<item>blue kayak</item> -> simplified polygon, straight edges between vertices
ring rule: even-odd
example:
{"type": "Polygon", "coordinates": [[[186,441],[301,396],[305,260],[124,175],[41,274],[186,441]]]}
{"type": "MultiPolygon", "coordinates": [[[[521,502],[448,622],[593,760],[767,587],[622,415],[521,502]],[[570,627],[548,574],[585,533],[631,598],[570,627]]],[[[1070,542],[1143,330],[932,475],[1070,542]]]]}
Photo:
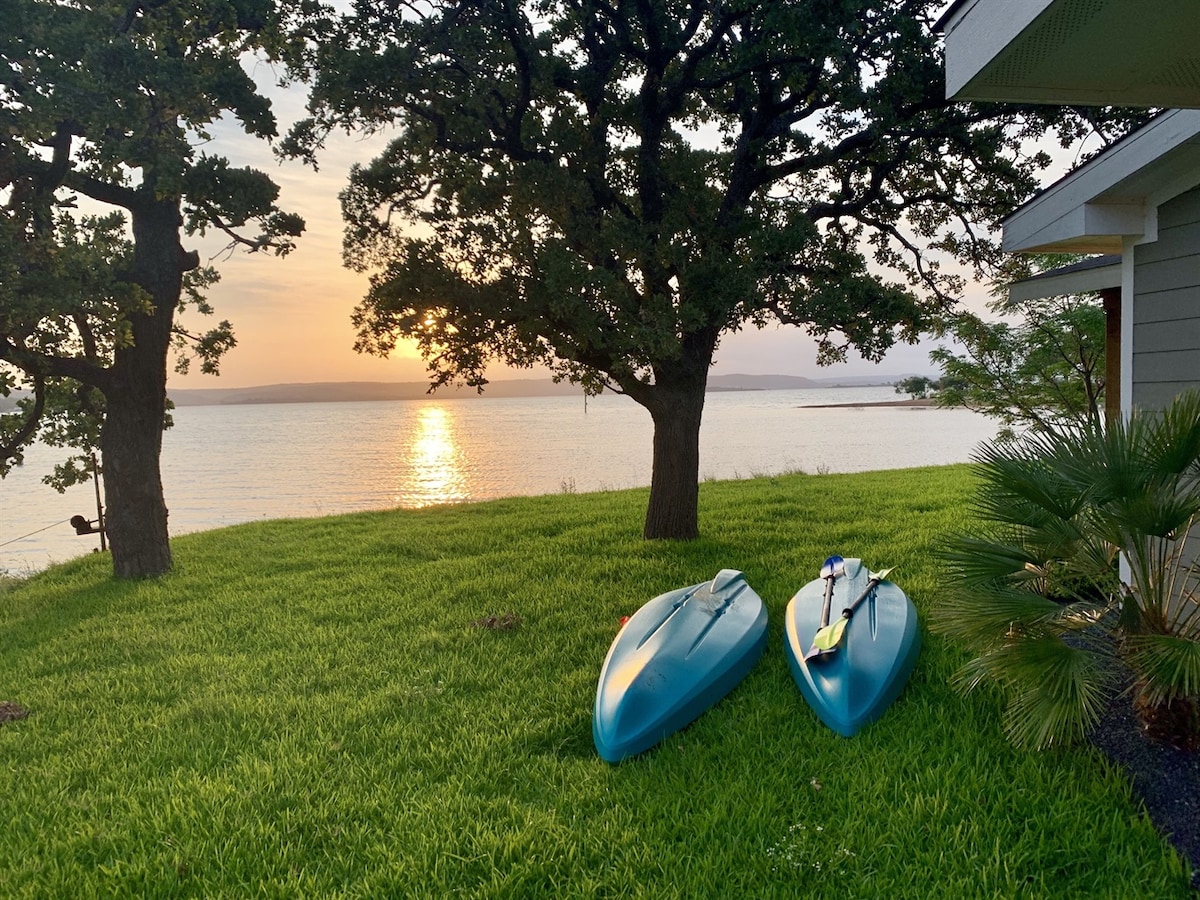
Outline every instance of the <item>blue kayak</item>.
{"type": "Polygon", "coordinates": [[[841,633],[832,649],[818,651],[813,644],[823,642],[818,638],[828,579],[819,577],[801,588],[787,605],[785,625],[785,650],[793,677],[806,701],[826,725],[843,736],[853,736],[864,726],[878,719],[901,692],[915,665],[921,642],[916,608],[901,589],[885,578],[877,581],[859,559],[845,559],[843,572],[833,583],[830,620],[841,633]],[[843,610],[862,598],[850,617],[839,623],[843,610]]]}
{"type": "Polygon", "coordinates": [[[626,621],[609,650],[600,675],[593,720],[593,738],[600,757],[613,764],[645,750],[694,720],[733,689],[756,664],[766,644],[768,614],[762,601],[739,570],[722,569],[712,581],[668,592],[648,602],[626,621]]]}

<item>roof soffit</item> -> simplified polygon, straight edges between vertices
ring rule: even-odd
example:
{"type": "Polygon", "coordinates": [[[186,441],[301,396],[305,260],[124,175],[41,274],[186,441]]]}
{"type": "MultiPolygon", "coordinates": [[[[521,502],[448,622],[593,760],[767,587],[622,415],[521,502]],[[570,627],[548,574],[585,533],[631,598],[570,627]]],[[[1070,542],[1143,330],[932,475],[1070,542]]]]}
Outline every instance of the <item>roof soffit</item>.
{"type": "Polygon", "coordinates": [[[970,0],[952,5],[939,23],[945,35],[947,95],[953,99],[1185,108],[1200,107],[1200,3],[1195,0],[1157,0],[1150,6],[1143,0],[970,0]]]}

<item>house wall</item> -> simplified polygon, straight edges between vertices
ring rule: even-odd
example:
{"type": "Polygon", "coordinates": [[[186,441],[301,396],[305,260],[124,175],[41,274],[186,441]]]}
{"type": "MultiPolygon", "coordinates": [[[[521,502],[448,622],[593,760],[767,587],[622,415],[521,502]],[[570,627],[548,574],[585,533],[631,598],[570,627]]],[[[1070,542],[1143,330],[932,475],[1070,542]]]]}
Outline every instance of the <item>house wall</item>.
{"type": "Polygon", "coordinates": [[[1165,407],[1176,394],[1188,389],[1200,389],[1200,186],[1169,200],[1158,208],[1158,240],[1134,247],[1134,287],[1132,353],[1132,400],[1134,408],[1157,409],[1165,407]]]}

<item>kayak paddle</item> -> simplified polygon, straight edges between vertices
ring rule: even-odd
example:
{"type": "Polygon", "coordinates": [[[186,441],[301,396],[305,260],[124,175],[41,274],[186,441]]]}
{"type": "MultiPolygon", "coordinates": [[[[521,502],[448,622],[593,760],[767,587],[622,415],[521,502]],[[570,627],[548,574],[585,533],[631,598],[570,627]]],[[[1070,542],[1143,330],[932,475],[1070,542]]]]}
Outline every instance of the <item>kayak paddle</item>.
{"type": "Polygon", "coordinates": [[[836,578],[845,573],[844,558],[835,554],[826,559],[820,571],[820,577],[826,580],[826,585],[820,627],[824,627],[829,624],[829,620],[833,586],[836,578]]]}
{"type": "Polygon", "coordinates": [[[894,568],[890,567],[878,573],[871,572],[866,588],[849,606],[844,609],[840,618],[831,625],[827,624],[818,629],[811,648],[805,656],[805,661],[833,653],[840,643],[851,618],[858,607],[867,599],[894,568]]]}

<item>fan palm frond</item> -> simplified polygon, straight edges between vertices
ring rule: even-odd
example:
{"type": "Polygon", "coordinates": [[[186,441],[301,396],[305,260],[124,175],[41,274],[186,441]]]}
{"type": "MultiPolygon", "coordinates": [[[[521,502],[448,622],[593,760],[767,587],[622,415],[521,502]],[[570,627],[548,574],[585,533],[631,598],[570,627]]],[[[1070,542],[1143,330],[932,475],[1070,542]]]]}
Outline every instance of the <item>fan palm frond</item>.
{"type": "Polygon", "coordinates": [[[1055,743],[1066,742],[1082,737],[1096,724],[1104,710],[1114,682],[1113,671],[1104,659],[1092,651],[1070,646],[1059,639],[1043,639],[1022,642],[1010,657],[1010,664],[1017,672],[1038,673],[1037,677],[1022,677],[1011,694],[1005,718],[1006,730],[1017,745],[1041,749],[1055,743]]]}
{"type": "Polygon", "coordinates": [[[1014,636],[1053,630],[1063,611],[1062,606],[1035,592],[1015,588],[1002,584],[994,585],[952,588],[938,605],[937,630],[976,649],[985,650],[1011,641],[1014,636]]]}
{"type": "MultiPolygon", "coordinates": [[[[1181,703],[1188,709],[1200,708],[1200,538],[1192,532],[1200,521],[1200,392],[1182,396],[1164,412],[1138,414],[1103,429],[1089,425],[1029,435],[1014,442],[984,447],[975,456],[981,486],[974,510],[983,525],[978,533],[954,537],[943,553],[951,583],[934,613],[932,628],[971,645],[978,655],[958,672],[955,683],[968,690],[990,681],[1008,695],[1005,727],[1016,744],[1038,748],[1082,736],[1098,718],[1114,682],[1107,659],[1117,648],[1135,676],[1139,714],[1150,717],[1156,707],[1181,703]],[[1118,554],[1124,559],[1127,583],[1118,575],[1118,554]]],[[[1196,715],[1170,718],[1196,731],[1196,715]]],[[[1200,734],[1183,740],[1200,743],[1200,734]]]]}
{"type": "Polygon", "coordinates": [[[1139,691],[1146,702],[1152,705],[1159,705],[1183,698],[1200,698],[1200,641],[1169,634],[1131,635],[1126,642],[1125,659],[1140,676],[1139,691]]]}
{"type": "Polygon", "coordinates": [[[970,537],[964,536],[951,540],[939,554],[939,558],[955,576],[955,580],[967,586],[983,585],[998,581],[1016,583],[1037,579],[1037,568],[1042,565],[1043,559],[1040,555],[1031,553],[1017,541],[1007,541],[985,537],[970,537]]]}

